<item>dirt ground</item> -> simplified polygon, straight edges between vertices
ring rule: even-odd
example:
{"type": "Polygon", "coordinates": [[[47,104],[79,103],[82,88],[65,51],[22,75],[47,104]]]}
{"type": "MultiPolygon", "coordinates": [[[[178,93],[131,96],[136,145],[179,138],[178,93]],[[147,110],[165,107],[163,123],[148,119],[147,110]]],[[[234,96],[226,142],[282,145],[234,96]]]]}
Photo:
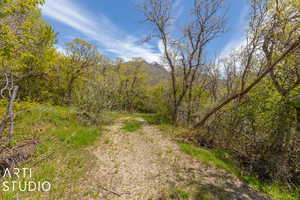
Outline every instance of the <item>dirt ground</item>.
{"type": "MultiPolygon", "coordinates": [[[[99,143],[95,148],[91,149],[95,156],[96,161],[96,165],[91,167],[88,177],[82,179],[80,187],[81,192],[80,196],[74,197],[75,199],[102,200],[159,200],[172,199],[211,200],[262,200],[266,199],[255,192],[233,175],[223,170],[208,166],[180,151],[180,149],[177,143],[154,127],[149,125],[145,121],[142,128],[134,132],[127,132],[122,129],[123,121],[129,119],[123,118],[112,125],[106,127],[99,143]]],[[[135,120],[144,121],[137,118],[135,120]]]]}

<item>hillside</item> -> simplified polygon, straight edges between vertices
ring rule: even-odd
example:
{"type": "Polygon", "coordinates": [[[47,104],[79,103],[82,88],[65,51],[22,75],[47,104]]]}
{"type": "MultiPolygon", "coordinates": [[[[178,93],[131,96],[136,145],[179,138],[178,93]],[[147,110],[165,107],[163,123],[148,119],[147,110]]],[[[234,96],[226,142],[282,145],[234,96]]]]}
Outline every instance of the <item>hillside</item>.
{"type": "Polygon", "coordinates": [[[300,0],[252,0],[246,1],[228,0],[147,0],[113,1],[31,0],[0,0],[0,200],[39,199],[62,200],[89,200],[93,199],[112,200],[300,200],[300,0]]]}
{"type": "Polygon", "coordinates": [[[101,125],[92,125],[74,108],[67,108],[39,105],[27,105],[28,111],[20,115],[17,120],[15,143],[25,140],[36,140],[36,147],[30,150],[32,155],[30,159],[23,160],[17,163],[18,168],[32,168],[32,177],[19,178],[15,177],[2,180],[17,181],[23,188],[27,181],[44,182],[51,182],[51,192],[35,191],[31,193],[14,191],[1,193],[3,200],[9,200],[17,198],[34,200],[39,199],[100,199],[151,199],[159,199],[224,200],[241,199],[245,200],[268,199],[267,196],[279,197],[277,199],[296,199],[270,185],[260,186],[267,194],[260,193],[254,188],[259,186],[248,177],[249,185],[245,183],[245,177],[241,177],[231,162],[220,154],[197,148],[183,142],[181,137],[185,130],[176,128],[166,124],[154,125],[151,115],[108,112],[102,113],[101,125]]]}

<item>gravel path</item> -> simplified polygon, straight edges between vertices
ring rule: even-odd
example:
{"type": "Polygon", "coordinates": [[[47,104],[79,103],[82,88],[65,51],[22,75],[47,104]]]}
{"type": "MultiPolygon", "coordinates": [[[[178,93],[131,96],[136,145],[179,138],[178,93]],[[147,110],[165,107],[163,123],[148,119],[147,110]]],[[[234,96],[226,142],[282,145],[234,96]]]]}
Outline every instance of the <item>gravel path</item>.
{"type": "MultiPolygon", "coordinates": [[[[122,129],[122,121],[129,119],[125,118],[106,128],[102,137],[101,141],[97,147],[91,150],[97,158],[96,166],[92,167],[88,177],[81,181],[80,189],[82,192],[82,196],[75,199],[124,200],[145,200],[184,199],[175,194],[180,190],[189,191],[190,197],[185,199],[206,200],[216,200],[220,199],[229,200],[265,200],[250,189],[235,177],[222,170],[210,167],[205,165],[182,152],[176,142],[164,135],[157,129],[145,123],[143,127],[135,132],[127,132],[122,129]]],[[[143,119],[134,119],[141,121],[143,119]]]]}

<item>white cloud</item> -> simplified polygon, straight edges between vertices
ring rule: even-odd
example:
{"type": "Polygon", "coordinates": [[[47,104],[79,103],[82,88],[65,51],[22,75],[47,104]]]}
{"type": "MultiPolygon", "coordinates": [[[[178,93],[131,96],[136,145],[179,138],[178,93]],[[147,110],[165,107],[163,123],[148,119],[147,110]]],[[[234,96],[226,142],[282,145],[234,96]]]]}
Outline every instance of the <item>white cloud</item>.
{"type": "Polygon", "coordinates": [[[228,57],[233,51],[238,50],[247,44],[247,40],[243,37],[239,37],[241,38],[233,39],[227,43],[221,52],[218,57],[219,59],[228,57]]]}
{"type": "Polygon", "coordinates": [[[55,47],[57,51],[63,54],[66,54],[66,51],[62,46],[58,45],[53,46],[55,47]]]}
{"type": "Polygon", "coordinates": [[[113,53],[117,56],[123,57],[124,59],[128,60],[134,57],[140,57],[144,58],[147,62],[159,62],[161,53],[159,52],[155,52],[154,47],[146,44],[142,45],[138,45],[138,39],[132,36],[127,34],[122,30],[120,29],[105,16],[101,15],[98,17],[91,17],[92,15],[88,13],[85,9],[73,3],[69,0],[64,0],[56,1],[50,0],[43,6],[42,11],[45,16],[49,17],[67,25],[80,32],[93,40],[97,41],[104,50],[113,53]]]}
{"type": "Polygon", "coordinates": [[[219,59],[222,58],[228,57],[234,50],[237,50],[247,44],[247,41],[245,33],[247,25],[247,23],[248,23],[246,18],[248,14],[248,8],[246,5],[241,11],[241,15],[236,26],[232,37],[227,43],[222,50],[218,56],[219,59]]]}
{"type": "Polygon", "coordinates": [[[175,12],[176,10],[176,13],[174,19],[175,22],[179,20],[178,19],[182,16],[183,12],[183,7],[182,0],[176,0],[173,6],[174,10],[175,12]]]}

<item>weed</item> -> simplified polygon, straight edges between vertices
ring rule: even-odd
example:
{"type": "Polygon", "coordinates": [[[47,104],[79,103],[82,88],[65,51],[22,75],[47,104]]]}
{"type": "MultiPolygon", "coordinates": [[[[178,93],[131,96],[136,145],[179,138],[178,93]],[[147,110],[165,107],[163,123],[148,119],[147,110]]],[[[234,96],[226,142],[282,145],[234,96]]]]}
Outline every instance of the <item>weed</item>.
{"type": "Polygon", "coordinates": [[[134,132],[138,130],[143,126],[143,122],[139,121],[132,120],[130,121],[125,121],[124,120],[122,129],[129,132],[134,132]]]}
{"type": "Polygon", "coordinates": [[[174,197],[175,195],[177,199],[181,200],[185,200],[189,199],[190,194],[187,192],[183,190],[177,189],[174,191],[174,197]]]}

